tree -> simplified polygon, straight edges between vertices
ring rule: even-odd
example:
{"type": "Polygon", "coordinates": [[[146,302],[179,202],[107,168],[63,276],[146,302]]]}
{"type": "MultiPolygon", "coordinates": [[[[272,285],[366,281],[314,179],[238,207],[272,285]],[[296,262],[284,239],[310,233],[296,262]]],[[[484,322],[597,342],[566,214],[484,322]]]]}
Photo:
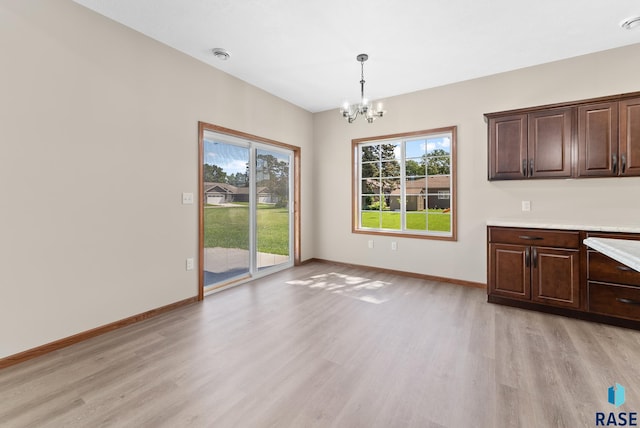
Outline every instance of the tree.
{"type": "Polygon", "coordinates": [[[227,175],[222,168],[216,165],[206,164],[205,162],[203,170],[203,178],[204,182],[208,182],[227,183],[227,175]]]}
{"type": "Polygon", "coordinates": [[[242,173],[238,172],[237,173],[228,175],[227,180],[228,184],[230,184],[237,187],[247,187],[248,185],[248,178],[246,173],[242,173]]]}
{"type": "Polygon", "coordinates": [[[413,176],[425,176],[425,166],[424,162],[420,163],[414,160],[410,159],[405,162],[406,177],[413,176]]]}
{"type": "Polygon", "coordinates": [[[423,156],[423,163],[426,164],[427,175],[435,175],[450,174],[450,154],[442,149],[434,149],[428,156],[426,155],[423,156]]]}
{"type": "Polygon", "coordinates": [[[401,174],[400,164],[397,160],[395,154],[396,144],[380,144],[382,145],[366,146],[362,148],[362,157],[361,161],[362,169],[362,178],[380,178],[382,181],[382,187],[393,190],[397,187],[397,179],[401,174]]]}
{"type": "Polygon", "coordinates": [[[257,155],[256,174],[256,182],[257,186],[267,187],[276,201],[276,207],[285,207],[288,205],[289,187],[289,163],[286,161],[282,161],[272,155],[262,154],[257,155]]]}
{"type": "Polygon", "coordinates": [[[379,146],[366,146],[362,148],[362,156],[361,163],[362,167],[361,176],[363,178],[379,178],[380,173],[379,166],[380,155],[379,150],[379,146]]]}

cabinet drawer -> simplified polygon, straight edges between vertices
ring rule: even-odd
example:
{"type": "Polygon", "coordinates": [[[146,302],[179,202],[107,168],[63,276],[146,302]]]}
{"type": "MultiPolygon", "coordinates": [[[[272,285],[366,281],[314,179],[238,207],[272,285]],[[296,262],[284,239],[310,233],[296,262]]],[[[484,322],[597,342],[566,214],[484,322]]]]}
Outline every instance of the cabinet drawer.
{"type": "Polygon", "coordinates": [[[640,273],[596,251],[589,250],[588,253],[588,279],[597,281],[618,283],[632,285],[640,287],[640,273]]]}
{"type": "Polygon", "coordinates": [[[640,289],[633,287],[593,282],[589,281],[588,286],[589,297],[588,302],[588,307],[590,312],[606,315],[635,320],[640,320],[640,289]]]}
{"type": "Polygon", "coordinates": [[[621,239],[632,240],[640,240],[640,234],[619,233],[613,232],[587,232],[586,236],[587,238],[591,237],[600,238],[621,239]]]}
{"type": "Polygon", "coordinates": [[[503,228],[501,227],[489,227],[489,242],[512,244],[530,246],[548,247],[569,248],[579,248],[579,232],[575,231],[561,231],[536,229],[503,228]]]}

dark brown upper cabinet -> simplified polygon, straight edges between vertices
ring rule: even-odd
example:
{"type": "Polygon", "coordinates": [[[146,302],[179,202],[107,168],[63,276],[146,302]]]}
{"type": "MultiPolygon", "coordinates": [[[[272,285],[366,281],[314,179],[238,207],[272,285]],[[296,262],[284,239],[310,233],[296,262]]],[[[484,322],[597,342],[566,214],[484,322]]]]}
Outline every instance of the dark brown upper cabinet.
{"type": "Polygon", "coordinates": [[[617,174],[618,166],[618,102],[612,102],[601,103],[578,106],[578,176],[609,176],[617,174]]]}
{"type": "Polygon", "coordinates": [[[489,122],[489,180],[525,179],[534,178],[566,178],[572,176],[572,145],[574,108],[560,108],[513,115],[488,116],[489,122]]]}
{"type": "Polygon", "coordinates": [[[625,176],[640,175],[640,98],[592,104],[580,106],[578,110],[578,157],[579,161],[578,176],[625,176]]]}
{"type": "Polygon", "coordinates": [[[526,114],[489,118],[489,179],[516,179],[525,178],[528,173],[528,161],[527,146],[528,134],[527,127],[528,123],[526,114]]]}
{"type": "Polygon", "coordinates": [[[640,92],[594,99],[485,114],[488,125],[488,176],[489,180],[504,180],[546,178],[640,176],[640,92]]]}
{"type": "Polygon", "coordinates": [[[537,112],[528,114],[529,128],[528,146],[529,160],[529,178],[566,178],[571,177],[572,143],[574,108],[563,108],[537,112]]]}
{"type": "Polygon", "coordinates": [[[623,176],[640,176],[640,98],[635,98],[622,101],[618,103],[619,119],[619,157],[621,161],[619,169],[619,174],[623,176]]]}

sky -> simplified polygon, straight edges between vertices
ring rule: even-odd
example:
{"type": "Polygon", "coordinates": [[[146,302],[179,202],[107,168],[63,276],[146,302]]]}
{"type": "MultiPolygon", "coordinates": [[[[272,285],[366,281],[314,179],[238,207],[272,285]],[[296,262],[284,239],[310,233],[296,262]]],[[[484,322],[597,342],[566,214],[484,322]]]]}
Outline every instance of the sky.
{"type": "Polygon", "coordinates": [[[246,166],[249,161],[249,149],[245,147],[241,147],[229,144],[204,139],[204,163],[221,167],[227,174],[234,174],[238,172],[242,173],[246,173],[246,166]]]}
{"type": "MultiPolygon", "coordinates": [[[[249,148],[208,139],[204,138],[204,163],[221,167],[226,174],[246,173],[246,167],[249,160],[249,148]]],[[[283,161],[288,161],[288,156],[284,154],[276,152],[263,150],[258,150],[258,154],[263,154],[268,153],[283,161]]]]}
{"type": "MultiPolygon", "coordinates": [[[[449,137],[443,137],[431,138],[427,139],[411,140],[406,141],[406,158],[421,158],[425,153],[428,154],[437,149],[441,149],[448,153],[451,151],[451,141],[449,137]]],[[[396,158],[400,159],[400,148],[399,145],[396,149],[396,158]]]]}

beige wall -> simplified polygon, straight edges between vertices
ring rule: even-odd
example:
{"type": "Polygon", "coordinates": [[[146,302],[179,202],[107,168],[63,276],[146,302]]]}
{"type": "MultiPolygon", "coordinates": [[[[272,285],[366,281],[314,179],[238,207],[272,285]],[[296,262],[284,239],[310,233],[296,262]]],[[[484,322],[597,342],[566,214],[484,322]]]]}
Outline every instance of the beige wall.
{"type": "Polygon", "coordinates": [[[302,259],[312,258],[313,230],[311,199],[312,165],[312,115],[303,110],[113,22],[68,0],[0,0],[0,281],[0,358],[197,295],[197,271],[185,272],[185,257],[197,257],[197,207],[181,205],[181,192],[197,192],[197,123],[204,121],[302,147],[303,164],[302,189],[302,259]]]}
{"type": "Polygon", "coordinates": [[[640,45],[386,99],[388,116],[372,125],[360,122],[348,126],[335,111],[311,114],[66,0],[0,0],[0,269],[0,358],[196,295],[197,273],[184,271],[185,257],[197,257],[197,207],[180,205],[181,192],[197,192],[197,122],[201,120],[302,147],[302,260],[313,257],[474,281],[485,282],[485,220],[490,217],[521,216],[520,200],[532,200],[530,217],[637,222],[640,217],[640,179],[557,180],[542,182],[487,182],[486,177],[486,128],[482,114],[487,112],[640,90],[640,45]],[[351,138],[458,125],[458,169],[459,240],[451,243],[398,238],[398,251],[390,252],[390,238],[375,238],[375,249],[366,249],[368,236],[350,234],[351,138]]]}
{"type": "Polygon", "coordinates": [[[316,168],[314,187],[317,202],[316,211],[317,238],[315,244],[315,257],[326,259],[486,283],[486,219],[503,217],[556,219],[562,221],[590,221],[612,223],[638,223],[640,219],[640,178],[497,182],[487,182],[487,141],[483,113],[581,99],[640,90],[640,44],[627,47],[395,97],[384,100],[388,115],[371,125],[361,121],[350,125],[339,119],[337,109],[314,115],[314,139],[316,168]],[[412,239],[397,239],[398,251],[390,251],[390,237],[374,237],[375,249],[367,249],[367,241],[372,236],[351,234],[351,152],[351,139],[443,127],[452,125],[458,126],[458,242],[447,242],[412,239]],[[521,200],[531,200],[531,213],[520,212],[521,200]]]}

